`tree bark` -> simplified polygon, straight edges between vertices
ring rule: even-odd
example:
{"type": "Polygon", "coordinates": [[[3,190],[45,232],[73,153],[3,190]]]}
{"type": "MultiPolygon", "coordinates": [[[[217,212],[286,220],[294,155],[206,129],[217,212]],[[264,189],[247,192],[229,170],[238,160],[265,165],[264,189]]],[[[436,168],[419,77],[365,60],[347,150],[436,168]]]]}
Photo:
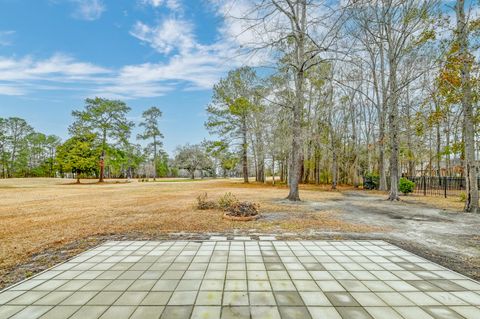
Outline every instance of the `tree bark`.
{"type": "Polygon", "coordinates": [[[379,165],[378,163],[379,170],[379,190],[383,191],[387,191],[386,173],[385,164],[385,144],[386,134],[385,134],[387,102],[387,86],[385,82],[385,72],[384,47],[382,41],[380,44],[380,48],[381,90],[381,98],[377,99],[382,103],[378,106],[379,110],[379,165]]]}
{"type": "Polygon", "coordinates": [[[272,185],[275,185],[275,156],[272,156],[272,185]]]}
{"type": "MultiPolygon", "coordinates": [[[[292,151],[290,165],[290,170],[288,174],[289,186],[289,194],[287,197],[288,200],[293,201],[300,201],[299,190],[299,183],[301,171],[302,163],[301,158],[302,160],[301,152],[302,154],[302,140],[301,136],[302,132],[301,125],[301,116],[302,112],[301,107],[304,103],[297,101],[298,105],[294,108],[293,128],[292,147],[292,151]]],[[[297,82],[303,82],[303,71],[297,75],[297,82]]],[[[302,91],[303,83],[297,83],[297,94],[302,91]]]]}
{"type": "Polygon", "coordinates": [[[356,121],[357,120],[356,115],[355,107],[354,107],[352,102],[350,102],[351,117],[352,123],[351,122],[352,128],[352,154],[353,158],[352,171],[353,176],[352,177],[354,189],[359,187],[358,164],[358,159],[357,142],[356,121]]]}
{"type": "Polygon", "coordinates": [[[154,143],[154,160],[153,167],[154,171],[153,176],[153,180],[156,181],[157,173],[157,149],[156,138],[154,135],[153,139],[154,143]]]}
{"type": "Polygon", "coordinates": [[[295,91],[295,102],[293,106],[292,151],[291,155],[290,170],[288,177],[289,183],[289,192],[287,199],[291,201],[300,201],[299,190],[299,182],[301,178],[301,172],[303,165],[303,144],[302,140],[303,132],[302,128],[303,124],[304,98],[304,80],[305,76],[304,71],[305,63],[305,45],[306,23],[306,14],[307,4],[305,0],[301,0],[298,5],[296,15],[297,23],[295,27],[295,51],[296,56],[295,91]]]}
{"type": "Polygon", "coordinates": [[[466,212],[479,213],[479,196],[477,174],[477,166],[475,156],[475,138],[474,117],[472,97],[472,86],[470,73],[471,65],[471,57],[468,51],[468,26],[466,22],[465,11],[465,5],[464,0],[457,0],[456,6],[457,26],[457,38],[461,60],[461,84],[462,98],[461,102],[463,111],[464,119],[463,125],[464,127],[464,137],[465,159],[464,164],[465,168],[466,188],[467,196],[464,209],[466,212]]]}
{"type": "Polygon", "coordinates": [[[243,173],[244,183],[248,183],[249,182],[248,175],[248,146],[247,125],[247,120],[244,116],[242,126],[242,161],[243,173]]]}
{"type": "Polygon", "coordinates": [[[337,170],[338,172],[337,163],[337,153],[333,144],[332,147],[332,169],[332,189],[335,190],[337,189],[337,170]]]}
{"type": "Polygon", "coordinates": [[[398,123],[398,104],[397,71],[397,65],[394,57],[393,48],[389,47],[389,65],[390,69],[389,72],[390,94],[389,100],[390,104],[389,117],[389,127],[391,155],[390,156],[390,191],[388,199],[392,201],[396,200],[400,200],[398,192],[399,174],[399,143],[398,130],[399,132],[398,123]]]}
{"type": "Polygon", "coordinates": [[[103,131],[102,142],[102,151],[100,161],[100,176],[99,181],[100,183],[104,182],[104,164],[106,152],[105,153],[106,143],[106,131],[103,131]]]}

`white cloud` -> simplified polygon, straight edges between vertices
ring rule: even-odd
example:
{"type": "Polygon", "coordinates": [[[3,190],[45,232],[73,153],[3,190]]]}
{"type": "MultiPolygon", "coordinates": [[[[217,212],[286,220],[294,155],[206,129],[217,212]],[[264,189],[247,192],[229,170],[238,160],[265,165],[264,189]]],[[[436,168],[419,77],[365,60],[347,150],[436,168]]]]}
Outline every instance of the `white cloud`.
{"type": "Polygon", "coordinates": [[[75,18],[83,20],[91,21],[99,19],[104,11],[106,10],[106,6],[104,4],[102,0],[71,0],[76,4],[76,8],[73,14],[75,18]]]}
{"type": "MultiPolygon", "coordinates": [[[[171,81],[172,77],[167,75],[168,71],[162,72],[157,76],[143,76],[142,72],[150,73],[148,65],[134,65],[115,70],[108,69],[91,63],[78,61],[71,57],[63,54],[56,54],[46,59],[37,59],[31,56],[19,58],[5,57],[0,56],[0,95],[27,96],[39,91],[74,91],[83,92],[87,95],[99,95],[126,99],[161,96],[175,88],[172,84],[166,83],[171,81]]],[[[158,66],[154,65],[152,69],[159,70],[158,66]]]]}
{"type": "Polygon", "coordinates": [[[117,99],[131,99],[138,98],[157,97],[162,96],[169,92],[173,90],[173,88],[168,86],[163,86],[153,83],[144,83],[126,84],[119,82],[110,85],[100,86],[93,90],[90,96],[101,96],[106,98],[117,99]]]}
{"type": "Polygon", "coordinates": [[[209,56],[208,54],[202,55],[197,54],[193,56],[183,56],[179,55],[174,57],[166,63],[149,63],[137,65],[126,66],[121,70],[117,79],[119,83],[125,84],[142,83],[169,82],[174,81],[185,82],[196,87],[206,89],[211,88],[218,78],[225,70],[228,67],[226,62],[220,61],[217,57],[209,56]]]}
{"type": "Polygon", "coordinates": [[[164,6],[173,11],[181,11],[182,9],[182,5],[181,0],[141,0],[141,3],[153,6],[154,7],[159,7],[164,6]]]}
{"type": "Polygon", "coordinates": [[[148,43],[154,48],[161,53],[168,54],[175,50],[178,50],[182,52],[186,52],[193,48],[196,45],[193,34],[193,26],[185,20],[173,18],[166,18],[158,26],[151,27],[141,22],[136,23],[130,33],[130,34],[144,42],[148,43]]]}
{"type": "Polygon", "coordinates": [[[77,61],[71,57],[63,54],[56,54],[47,59],[35,59],[34,57],[28,56],[21,58],[4,57],[0,56],[0,95],[26,95],[34,91],[43,90],[76,90],[80,87],[90,86],[93,83],[101,83],[107,81],[108,77],[112,72],[105,68],[89,63],[77,61]]]}
{"type": "MultiPolygon", "coordinates": [[[[130,34],[151,47],[163,56],[162,62],[154,62],[128,65],[115,69],[107,69],[91,63],[78,61],[66,55],[57,54],[47,59],[36,59],[29,56],[21,58],[10,58],[0,57],[0,86],[5,87],[0,94],[10,94],[25,95],[37,90],[58,90],[58,86],[70,90],[84,91],[86,95],[99,95],[124,99],[160,96],[174,90],[201,90],[210,89],[225,73],[233,68],[243,65],[258,66],[268,55],[244,55],[239,53],[255,39],[255,34],[251,32],[241,32],[243,27],[237,20],[227,18],[227,9],[231,11],[225,2],[214,0],[221,4],[215,4],[216,14],[224,18],[224,22],[218,29],[218,35],[213,43],[202,43],[195,37],[194,23],[182,17],[168,17],[152,25],[139,21],[132,27],[130,34]]],[[[173,2],[162,0],[148,0],[152,6],[168,5],[173,6],[173,2]]],[[[240,15],[243,10],[249,10],[248,6],[239,6],[234,14],[240,15]]],[[[247,3],[247,0],[238,0],[238,2],[247,3]]]]}
{"type": "Polygon", "coordinates": [[[68,82],[72,80],[88,80],[95,75],[110,73],[108,69],[103,68],[90,63],[79,62],[68,56],[63,54],[56,54],[49,58],[42,60],[36,60],[29,56],[20,59],[0,57],[0,81],[44,80],[54,78],[56,82],[68,82]]]}
{"type": "MultiPolygon", "coordinates": [[[[205,44],[198,41],[196,37],[193,23],[182,17],[168,17],[153,25],[138,21],[129,33],[151,47],[166,58],[166,62],[126,66],[120,70],[117,80],[121,88],[124,84],[153,83],[163,83],[171,81],[177,81],[185,84],[183,90],[202,89],[210,89],[225,73],[233,68],[243,65],[258,66],[265,58],[266,54],[249,55],[240,53],[246,49],[249,43],[256,39],[256,35],[250,32],[241,32],[243,26],[232,20],[225,21],[218,30],[218,38],[212,43],[205,44]]],[[[226,18],[228,6],[224,1],[213,5],[219,16],[226,18]]],[[[161,0],[149,0],[153,6],[160,6],[166,2],[161,0]]],[[[251,8],[245,5],[240,7],[238,15],[251,8]]]]}
{"type": "Polygon", "coordinates": [[[222,38],[230,41],[232,45],[236,45],[246,49],[253,49],[263,45],[270,40],[265,37],[270,37],[281,30],[288,22],[281,18],[281,15],[272,12],[272,8],[267,5],[263,6],[259,6],[257,2],[249,0],[211,0],[209,1],[216,15],[222,18],[223,22],[219,29],[220,34],[222,38]]]}
{"type": "Polygon", "coordinates": [[[15,31],[11,30],[3,30],[5,31],[0,30],[0,46],[8,46],[12,44],[12,38],[15,33],[15,31]]]}

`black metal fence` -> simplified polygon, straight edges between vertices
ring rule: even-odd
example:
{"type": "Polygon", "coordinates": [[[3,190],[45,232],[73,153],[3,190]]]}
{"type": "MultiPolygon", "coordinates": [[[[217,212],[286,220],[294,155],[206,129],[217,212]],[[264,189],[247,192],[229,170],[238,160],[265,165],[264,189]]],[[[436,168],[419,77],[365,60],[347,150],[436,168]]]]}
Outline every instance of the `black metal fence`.
{"type": "MultiPolygon", "coordinates": [[[[459,196],[463,193],[465,193],[465,184],[466,182],[464,177],[444,177],[422,176],[415,176],[411,177],[405,177],[415,183],[415,187],[413,193],[422,195],[427,196],[441,196],[445,197],[452,196],[459,196]]],[[[378,188],[378,177],[372,179],[371,175],[370,177],[364,177],[364,189],[366,185],[374,186],[369,189],[378,188]]],[[[389,184],[389,178],[387,178],[387,184],[389,184]]],[[[480,187],[480,177],[479,179],[479,189],[480,187]]]]}
{"type": "Polygon", "coordinates": [[[452,196],[459,196],[465,192],[465,178],[461,177],[440,177],[418,176],[413,177],[405,177],[414,182],[415,186],[414,193],[423,195],[427,196],[441,196],[445,197],[452,196]]]}

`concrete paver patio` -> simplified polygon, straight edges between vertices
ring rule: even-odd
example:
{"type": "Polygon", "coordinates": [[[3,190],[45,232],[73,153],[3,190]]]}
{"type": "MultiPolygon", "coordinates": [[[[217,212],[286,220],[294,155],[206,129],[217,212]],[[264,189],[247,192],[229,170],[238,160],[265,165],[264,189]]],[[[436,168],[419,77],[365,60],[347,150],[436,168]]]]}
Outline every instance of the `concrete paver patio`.
{"type": "Polygon", "coordinates": [[[21,283],[8,288],[0,293],[0,318],[82,318],[158,318],[307,318],[322,319],[403,318],[407,319],[438,318],[480,318],[480,283],[456,273],[383,241],[251,241],[240,239],[231,241],[217,238],[210,241],[134,241],[108,242],[21,283]]]}

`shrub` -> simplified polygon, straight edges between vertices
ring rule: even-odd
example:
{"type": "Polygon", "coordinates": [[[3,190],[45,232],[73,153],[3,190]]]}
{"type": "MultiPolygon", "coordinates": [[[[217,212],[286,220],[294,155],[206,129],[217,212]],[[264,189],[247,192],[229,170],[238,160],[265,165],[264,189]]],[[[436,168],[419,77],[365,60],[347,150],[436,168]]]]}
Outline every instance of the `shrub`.
{"type": "Polygon", "coordinates": [[[197,197],[197,209],[204,210],[213,209],[217,207],[216,203],[213,201],[208,200],[208,195],[205,191],[205,193],[201,194],[198,196],[197,197]]]}
{"type": "Polygon", "coordinates": [[[226,210],[227,210],[234,205],[238,204],[239,201],[232,193],[228,192],[229,193],[225,193],[218,201],[218,205],[221,209],[226,210]]]}
{"type": "Polygon", "coordinates": [[[246,217],[255,216],[259,214],[259,206],[257,203],[245,202],[237,202],[228,208],[227,215],[231,216],[242,217],[246,217]]]}
{"type": "Polygon", "coordinates": [[[461,192],[459,196],[460,197],[459,200],[461,202],[465,202],[467,199],[467,194],[465,192],[461,192]]]}
{"type": "Polygon", "coordinates": [[[378,189],[380,179],[378,174],[373,173],[369,173],[364,176],[364,181],[363,188],[369,190],[378,189]]]}
{"type": "Polygon", "coordinates": [[[407,195],[408,193],[412,193],[415,187],[415,183],[414,182],[402,177],[399,182],[399,189],[403,194],[407,195]]]}

